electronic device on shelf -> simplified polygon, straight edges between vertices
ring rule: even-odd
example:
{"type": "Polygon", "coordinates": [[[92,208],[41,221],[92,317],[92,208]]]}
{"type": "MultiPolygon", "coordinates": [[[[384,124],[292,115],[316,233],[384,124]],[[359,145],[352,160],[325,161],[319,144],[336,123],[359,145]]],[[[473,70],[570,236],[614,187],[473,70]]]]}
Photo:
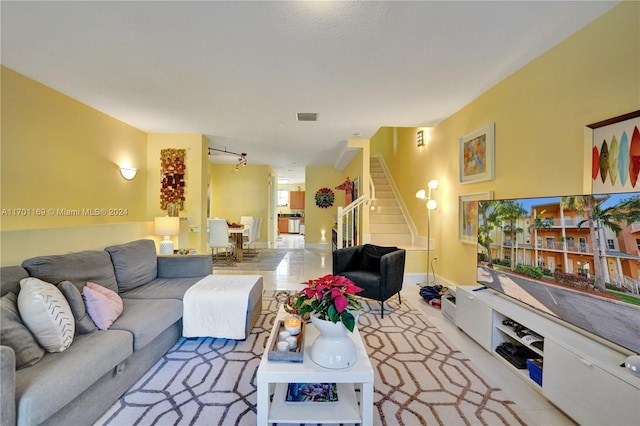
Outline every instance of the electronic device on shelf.
{"type": "MultiPolygon", "coordinates": [[[[595,217],[593,231],[598,243],[594,247],[586,210],[570,203],[577,200],[588,201],[579,195],[567,195],[541,198],[518,198],[478,201],[478,241],[477,284],[524,303],[544,314],[554,317],[635,353],[640,353],[640,323],[638,319],[638,306],[634,306],[627,299],[620,298],[614,294],[598,293],[591,288],[590,280],[594,275],[594,248],[602,253],[603,274],[608,274],[606,282],[617,282],[628,288],[619,292],[639,292],[633,281],[640,267],[636,237],[640,224],[621,222],[612,213],[625,210],[619,206],[627,200],[640,200],[640,192],[589,195],[595,217]],[[513,220],[502,218],[502,227],[491,223],[491,217],[501,209],[515,206],[521,208],[520,215],[513,220]],[[512,270],[509,259],[514,259],[523,266],[512,270]],[[613,221],[622,228],[618,235],[609,225],[613,221]],[[632,280],[625,282],[623,275],[631,276],[632,280]],[[536,276],[534,269],[543,272],[542,276],[536,276]],[[512,235],[510,227],[516,231],[512,235]]],[[[527,333],[525,329],[513,329],[521,337],[527,333]]]]}

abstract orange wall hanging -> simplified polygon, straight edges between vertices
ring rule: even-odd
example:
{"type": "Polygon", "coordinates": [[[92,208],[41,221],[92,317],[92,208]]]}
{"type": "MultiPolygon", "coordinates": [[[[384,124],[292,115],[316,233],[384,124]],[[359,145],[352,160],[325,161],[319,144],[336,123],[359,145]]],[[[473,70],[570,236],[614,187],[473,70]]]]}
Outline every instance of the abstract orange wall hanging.
{"type": "Polygon", "coordinates": [[[161,167],[161,188],[160,201],[161,209],[168,210],[170,216],[177,216],[177,212],[184,209],[184,205],[185,197],[184,193],[185,187],[185,178],[186,166],[185,161],[186,149],[162,149],[160,153],[161,167]]]}

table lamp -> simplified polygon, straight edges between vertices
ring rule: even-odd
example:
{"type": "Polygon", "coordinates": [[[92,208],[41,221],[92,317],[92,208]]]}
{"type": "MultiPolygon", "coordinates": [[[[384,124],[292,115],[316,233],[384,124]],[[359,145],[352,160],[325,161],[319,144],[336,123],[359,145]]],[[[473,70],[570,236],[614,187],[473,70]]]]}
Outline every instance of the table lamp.
{"type": "Polygon", "coordinates": [[[170,236],[179,234],[180,226],[179,217],[173,217],[165,216],[163,217],[155,217],[154,223],[155,227],[155,234],[160,235],[165,237],[160,244],[160,254],[173,254],[173,242],[170,237],[170,236]]]}

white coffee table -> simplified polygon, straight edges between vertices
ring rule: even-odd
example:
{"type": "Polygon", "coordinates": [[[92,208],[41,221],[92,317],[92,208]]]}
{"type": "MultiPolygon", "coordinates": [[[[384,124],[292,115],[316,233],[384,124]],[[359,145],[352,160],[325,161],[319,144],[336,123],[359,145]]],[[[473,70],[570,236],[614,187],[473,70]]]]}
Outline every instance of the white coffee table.
{"type": "Polygon", "coordinates": [[[373,395],[374,373],[364,345],[357,328],[350,335],[356,345],[357,353],[357,362],[351,367],[344,369],[328,369],[315,364],[309,357],[310,347],[319,333],[311,323],[306,325],[304,358],[302,363],[268,361],[268,351],[272,346],[279,320],[288,315],[281,307],[257,371],[257,425],[267,425],[271,423],[357,423],[367,426],[373,424],[373,395]],[[294,404],[285,402],[287,384],[294,382],[302,383],[325,382],[337,383],[338,402],[329,406],[314,403],[294,404]]]}

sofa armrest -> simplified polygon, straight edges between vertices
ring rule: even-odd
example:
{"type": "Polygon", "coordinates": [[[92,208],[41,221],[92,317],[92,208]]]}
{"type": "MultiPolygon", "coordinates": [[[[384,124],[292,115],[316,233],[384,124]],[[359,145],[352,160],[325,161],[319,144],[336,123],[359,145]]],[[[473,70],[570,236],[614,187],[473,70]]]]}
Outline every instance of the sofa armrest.
{"type": "Polygon", "coordinates": [[[343,272],[355,269],[359,269],[360,261],[360,254],[363,246],[351,246],[333,251],[332,274],[337,275],[343,272]]]}
{"type": "Polygon", "coordinates": [[[158,278],[176,278],[203,277],[212,274],[213,270],[212,260],[210,255],[184,255],[178,256],[169,255],[165,256],[158,256],[157,261],[158,267],[157,274],[158,278]]]}
{"type": "Polygon", "coordinates": [[[15,391],[15,355],[13,349],[7,346],[0,346],[0,426],[14,426],[16,422],[15,391]]]}
{"type": "Polygon", "coordinates": [[[386,287],[382,289],[383,293],[387,296],[393,295],[401,290],[403,282],[405,265],[406,253],[406,249],[399,249],[381,257],[380,263],[381,283],[386,287]]]}

